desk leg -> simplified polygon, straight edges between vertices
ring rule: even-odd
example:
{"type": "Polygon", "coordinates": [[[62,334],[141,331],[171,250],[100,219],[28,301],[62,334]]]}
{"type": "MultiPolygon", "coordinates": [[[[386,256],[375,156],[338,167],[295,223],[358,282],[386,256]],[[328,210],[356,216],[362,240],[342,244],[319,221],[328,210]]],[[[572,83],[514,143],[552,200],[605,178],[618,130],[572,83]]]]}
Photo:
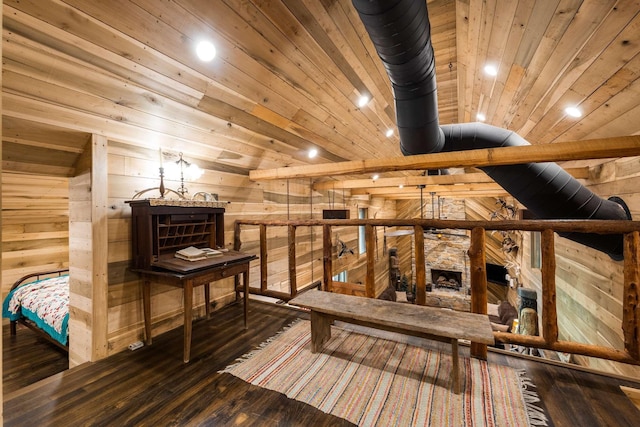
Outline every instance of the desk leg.
{"type": "Polygon", "coordinates": [[[461,391],[461,375],[459,363],[458,342],[457,338],[451,338],[452,352],[452,378],[454,393],[459,395],[461,391]]]}
{"type": "Polygon", "coordinates": [[[249,266],[247,263],[246,269],[243,273],[243,284],[244,302],[243,300],[244,306],[244,326],[246,331],[248,328],[248,314],[249,292],[249,266]]]}
{"type": "Polygon", "coordinates": [[[185,363],[188,363],[190,358],[190,350],[192,334],[192,314],[193,292],[193,283],[192,279],[187,279],[184,284],[184,343],[183,358],[185,363]]]}
{"type": "Polygon", "coordinates": [[[145,345],[152,345],[151,320],[151,285],[150,280],[144,280],[143,285],[143,306],[145,329],[145,345]]]}
{"type": "Polygon", "coordinates": [[[210,309],[210,283],[204,285],[204,289],[205,305],[206,318],[209,319],[211,310],[210,309]]]}

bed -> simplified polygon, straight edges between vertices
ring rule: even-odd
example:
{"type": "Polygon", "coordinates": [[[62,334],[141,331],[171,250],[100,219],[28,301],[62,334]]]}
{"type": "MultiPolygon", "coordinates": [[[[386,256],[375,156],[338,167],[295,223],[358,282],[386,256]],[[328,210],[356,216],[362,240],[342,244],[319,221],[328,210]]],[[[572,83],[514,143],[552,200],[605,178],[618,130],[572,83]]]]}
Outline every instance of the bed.
{"type": "Polygon", "coordinates": [[[21,278],[15,282],[3,303],[2,315],[10,320],[11,335],[16,335],[17,330],[16,325],[20,323],[31,329],[59,347],[68,352],[69,289],[69,280],[68,269],[30,274],[21,278]]]}

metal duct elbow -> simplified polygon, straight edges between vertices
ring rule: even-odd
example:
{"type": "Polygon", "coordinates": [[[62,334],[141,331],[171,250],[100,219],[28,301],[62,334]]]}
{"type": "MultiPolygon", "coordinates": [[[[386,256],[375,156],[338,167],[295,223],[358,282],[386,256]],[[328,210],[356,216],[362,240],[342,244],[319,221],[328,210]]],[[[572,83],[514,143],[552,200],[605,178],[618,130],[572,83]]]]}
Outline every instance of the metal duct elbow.
{"type": "Polygon", "coordinates": [[[430,34],[430,25],[425,1],[401,0],[382,0],[378,1],[364,0],[353,0],[353,4],[359,15],[383,63],[392,84],[396,109],[396,119],[400,141],[400,148],[404,155],[420,154],[440,151],[444,146],[444,136],[438,122],[437,95],[435,75],[435,63],[430,34]]]}
{"type": "MultiPolygon", "coordinates": [[[[602,199],[580,183],[556,163],[546,162],[480,168],[488,175],[540,219],[580,219],[625,220],[631,219],[630,212],[620,198],[602,199]]],[[[445,136],[445,152],[513,146],[530,145],[527,141],[514,132],[481,123],[467,123],[442,126],[445,136]]],[[[623,235],[607,235],[580,233],[569,233],[562,236],[606,253],[613,259],[620,260],[623,255],[623,235]]]]}

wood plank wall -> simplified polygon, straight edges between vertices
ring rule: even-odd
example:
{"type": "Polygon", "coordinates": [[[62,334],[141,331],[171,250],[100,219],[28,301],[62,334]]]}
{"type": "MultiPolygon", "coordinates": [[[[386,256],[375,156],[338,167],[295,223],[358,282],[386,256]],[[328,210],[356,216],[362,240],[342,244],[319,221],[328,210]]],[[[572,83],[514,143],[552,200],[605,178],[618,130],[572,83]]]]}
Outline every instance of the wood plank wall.
{"type": "Polygon", "coordinates": [[[106,167],[107,161],[107,138],[101,135],[94,135],[77,164],[77,175],[70,179],[69,202],[70,211],[69,222],[69,270],[70,274],[69,287],[69,363],[71,367],[90,361],[98,360],[107,356],[107,279],[108,275],[107,254],[107,214],[108,172],[106,167]]]}
{"type": "Polygon", "coordinates": [[[69,304],[70,316],[68,324],[70,337],[73,336],[73,349],[70,344],[69,355],[69,363],[71,368],[91,359],[92,333],[92,315],[93,307],[92,300],[93,260],[92,253],[91,180],[91,169],[87,169],[69,180],[69,205],[70,209],[69,224],[69,255],[70,259],[69,298],[69,304]]]}
{"type": "Polygon", "coordinates": [[[69,226],[69,200],[68,179],[63,177],[45,177],[4,172],[2,176],[2,297],[6,296],[12,284],[22,276],[36,272],[68,267],[69,257],[69,226]]]}
{"type": "MultiPolygon", "coordinates": [[[[556,235],[556,277],[558,312],[559,338],[563,340],[570,340],[612,347],[620,350],[624,349],[621,321],[622,317],[623,267],[622,261],[614,261],[605,254],[556,235]]],[[[640,186],[640,157],[611,160],[599,165],[594,162],[581,162],[580,165],[590,164],[590,178],[585,182],[589,188],[601,197],[619,196],[626,202],[634,219],[640,218],[640,195],[637,190],[640,186]]],[[[519,258],[524,286],[538,290],[538,305],[540,311],[541,297],[541,270],[531,268],[531,235],[525,232],[519,258]]],[[[571,358],[577,363],[608,372],[640,378],[640,367],[580,356],[571,358]]]]}
{"type": "MultiPolygon", "coordinates": [[[[3,263],[2,292],[4,296],[15,279],[32,272],[69,266],[68,234],[69,206],[68,178],[3,173],[2,248],[3,263]]],[[[127,270],[130,254],[129,206],[123,203],[139,190],[156,185],[157,154],[151,150],[109,141],[109,203],[108,216],[109,248],[108,337],[110,353],[119,351],[131,342],[142,338],[141,294],[136,277],[127,270]]],[[[560,338],[588,342],[622,348],[621,316],[622,266],[604,254],[558,237],[556,247],[560,338]]],[[[230,200],[225,217],[226,244],[230,248],[233,236],[233,222],[236,218],[291,219],[309,219],[311,210],[309,182],[290,181],[287,196],[287,182],[251,183],[244,174],[208,169],[198,184],[188,184],[189,192],[206,191],[219,193],[221,199],[230,200]]],[[[640,181],[640,158],[614,160],[592,168],[590,186],[601,196],[618,195],[627,202],[634,218],[640,217],[640,198],[636,192],[640,181]]],[[[322,278],[321,230],[314,230],[313,236],[301,228],[297,234],[298,282],[302,284],[322,278]]],[[[181,294],[177,290],[160,287],[154,291],[154,318],[156,334],[181,325],[181,294]]],[[[376,271],[376,283],[386,283],[388,259],[383,253],[383,245],[398,247],[401,271],[412,281],[412,236],[383,238],[382,230],[378,230],[379,244],[376,271]]],[[[287,285],[286,232],[284,228],[270,235],[269,285],[275,289],[287,285]]],[[[357,217],[357,207],[370,207],[370,217],[395,217],[396,207],[390,202],[350,198],[345,205],[351,212],[351,217],[357,217]]],[[[530,236],[525,233],[518,257],[525,286],[540,290],[540,270],[530,268],[530,236]]],[[[576,362],[607,371],[639,377],[638,368],[582,357],[574,357],[576,362]]],[[[323,208],[343,208],[342,192],[332,194],[313,192],[313,216],[319,218],[323,208]]],[[[493,200],[467,199],[467,216],[489,211],[493,200]]],[[[258,229],[243,231],[243,251],[258,252],[258,229]]],[[[419,213],[419,201],[399,201],[396,206],[399,217],[406,213],[419,213]]],[[[357,249],[357,230],[338,230],[338,236],[351,248],[357,249]]],[[[349,281],[364,279],[364,260],[349,265],[349,281]]],[[[222,304],[230,299],[232,283],[213,289],[213,294],[222,304]]],[[[251,269],[252,286],[258,287],[259,268],[256,262],[251,269]]],[[[345,261],[341,259],[333,268],[336,273],[345,261]]],[[[201,307],[203,298],[199,294],[195,302],[201,307]]],[[[176,188],[177,182],[167,182],[168,186],[176,188]]]]}
{"type": "MultiPolygon", "coordinates": [[[[2,177],[3,191],[2,254],[3,258],[2,295],[6,294],[15,280],[29,273],[69,266],[69,228],[70,210],[68,178],[3,173],[2,177]]],[[[130,343],[143,338],[143,324],[141,294],[137,276],[128,271],[131,254],[130,229],[130,208],[125,202],[142,189],[158,186],[157,169],[159,161],[158,151],[109,140],[108,151],[108,302],[108,354],[122,350],[130,343]]],[[[378,198],[352,197],[340,191],[311,192],[308,180],[277,181],[265,183],[249,182],[247,169],[222,165],[194,156],[184,156],[205,169],[205,173],[198,183],[186,183],[189,192],[205,191],[219,194],[220,199],[229,201],[225,216],[225,242],[227,247],[232,248],[234,220],[239,219],[305,219],[322,217],[322,209],[348,208],[352,218],[357,218],[358,207],[367,207],[371,218],[395,218],[395,203],[378,198]]],[[[297,281],[300,286],[322,279],[322,230],[316,226],[314,230],[300,228],[297,232],[297,281]]],[[[153,310],[154,334],[182,325],[182,293],[175,288],[159,286],[153,290],[153,310]]],[[[275,290],[288,289],[287,236],[284,228],[269,230],[269,288],[275,290]]],[[[346,243],[356,253],[342,258],[334,264],[334,271],[349,270],[349,280],[365,282],[366,258],[358,255],[358,231],[355,226],[350,229],[336,228],[334,235],[346,243]]],[[[384,247],[383,229],[378,227],[375,265],[377,294],[388,284],[388,257],[384,247]]],[[[212,288],[212,298],[217,300],[217,309],[233,299],[233,282],[227,279],[212,288]]],[[[258,228],[242,230],[243,252],[259,253],[258,228]]],[[[259,264],[256,260],[251,267],[251,285],[259,288],[259,264]]],[[[198,293],[194,299],[199,312],[204,312],[204,297],[198,293]]],[[[72,205],[74,223],[79,220],[78,201],[72,205]]],[[[76,177],[74,187],[88,188],[81,181],[83,177],[76,177]]],[[[167,187],[177,189],[179,182],[167,180],[167,187]]],[[[79,318],[87,320],[88,312],[79,318]]],[[[89,339],[90,335],[87,330],[84,338],[89,339]]],[[[86,343],[87,353],[91,345],[86,343]]]]}
{"type": "MultiPolygon", "coordinates": [[[[214,161],[194,153],[184,153],[184,158],[205,170],[204,175],[195,183],[185,182],[190,195],[200,191],[218,194],[220,200],[229,201],[225,214],[225,247],[232,248],[235,219],[253,219],[276,220],[321,218],[323,209],[349,209],[351,218],[357,218],[358,207],[367,207],[371,218],[395,218],[395,203],[381,199],[356,198],[340,191],[311,191],[311,182],[307,180],[252,182],[248,179],[248,169],[234,165],[233,158],[226,162],[214,161]]],[[[142,190],[158,186],[159,152],[155,150],[109,140],[108,253],[108,341],[110,354],[122,350],[130,343],[143,338],[143,325],[141,292],[137,277],[127,270],[131,256],[130,229],[130,207],[125,202],[142,190]]],[[[322,279],[322,231],[319,226],[309,230],[302,227],[296,232],[297,281],[299,287],[322,279]]],[[[154,335],[179,326],[182,322],[182,294],[180,289],[154,285],[152,292],[152,320],[154,335]]],[[[288,290],[287,227],[268,228],[268,285],[270,290],[288,290]]],[[[355,255],[349,255],[340,260],[339,267],[349,269],[349,280],[364,280],[366,257],[357,255],[357,228],[336,228],[334,235],[354,249],[355,255]]],[[[388,257],[383,252],[383,229],[377,230],[376,282],[385,288],[388,283],[388,257]]],[[[229,279],[217,283],[212,289],[212,299],[216,301],[216,309],[234,299],[233,281],[229,279]]],[[[259,254],[259,227],[242,227],[242,251],[259,254]]],[[[250,270],[251,287],[260,288],[260,269],[258,261],[253,261],[250,270]]],[[[202,292],[197,292],[193,301],[198,314],[204,313],[204,300],[202,292]]],[[[177,190],[179,182],[166,179],[165,186],[177,190]]],[[[157,197],[157,192],[148,192],[141,197],[157,197]]],[[[173,154],[164,151],[165,162],[173,154]]],[[[333,271],[338,272],[337,263],[333,271]]]]}
{"type": "MultiPolygon", "coordinates": [[[[2,291],[3,287],[2,286],[4,278],[4,274],[1,268],[0,270],[0,293],[4,298],[4,294],[2,291]]],[[[3,410],[0,410],[0,424],[3,424],[4,414],[3,410]]],[[[0,229],[1,231],[4,224],[2,216],[0,214],[0,229]]],[[[3,374],[3,362],[4,361],[0,360],[0,374],[3,374]]],[[[4,401],[4,397],[3,390],[0,390],[0,401],[4,401]]],[[[0,178],[0,194],[4,188],[2,181],[0,178]]],[[[0,199],[0,212],[3,208],[3,202],[1,197],[0,199]]],[[[3,345],[0,341],[0,354],[3,354],[3,345]]],[[[3,167],[0,162],[0,176],[4,174],[2,174],[3,167]]],[[[0,144],[0,158],[2,158],[2,144],[0,144]]],[[[2,141],[2,135],[4,131],[0,130],[0,141],[2,141]]],[[[0,56],[2,53],[2,43],[0,43],[0,56]]],[[[2,111],[2,101],[0,98],[0,111],[2,111]]],[[[4,1],[0,0],[0,8],[3,4],[4,1]]],[[[2,78],[0,75],[0,87],[2,84],[2,78]]],[[[2,239],[0,236],[0,242],[2,239]]],[[[0,248],[0,254],[2,251],[0,248]]],[[[0,245],[5,246],[0,243],[0,245]]]]}
{"type": "MultiPolygon", "coordinates": [[[[622,262],[614,261],[605,254],[556,235],[556,248],[557,266],[556,277],[560,339],[589,343],[623,349],[622,320],[622,304],[623,282],[622,262]]],[[[583,182],[600,196],[605,198],[615,195],[623,198],[629,207],[634,219],[640,218],[640,196],[637,191],[640,186],[640,157],[612,160],[599,164],[595,161],[572,162],[565,167],[590,166],[590,178],[583,182]]],[[[524,286],[538,291],[539,314],[541,311],[541,269],[531,267],[531,233],[518,234],[520,247],[515,257],[509,258],[521,268],[518,276],[513,269],[508,270],[513,277],[518,277],[524,286]]],[[[573,362],[607,372],[640,378],[640,367],[580,356],[572,356],[573,362]]],[[[488,219],[497,206],[495,198],[467,198],[465,202],[467,219],[488,219]]],[[[413,235],[394,238],[398,249],[401,273],[411,277],[413,235]]],[[[506,265],[508,260],[500,248],[501,237],[487,231],[487,262],[506,265]]],[[[397,208],[399,216],[419,217],[419,201],[399,201],[397,208]]],[[[517,305],[517,293],[510,288],[507,298],[512,304],[517,305]]],[[[430,209],[428,202],[424,209],[430,209]]]]}
{"type": "MultiPolygon", "coordinates": [[[[512,265],[516,264],[520,266],[519,259],[521,248],[516,252],[512,252],[508,254],[502,251],[502,243],[503,237],[500,233],[492,231],[485,232],[486,252],[486,262],[489,263],[505,266],[512,277],[520,279],[520,272],[512,265]]],[[[466,199],[465,204],[467,219],[474,220],[486,220],[491,219],[492,215],[500,206],[496,197],[483,197],[481,198],[472,198],[466,199]]],[[[515,289],[509,288],[505,289],[501,286],[491,284],[488,290],[490,298],[495,302],[505,300],[509,301],[512,305],[517,306],[517,294],[515,289]]],[[[517,232],[510,235],[513,238],[521,245],[522,237],[522,232],[517,232]]],[[[511,197],[501,198],[516,207],[518,203],[511,197]]]]}
{"type": "MultiPolygon", "coordinates": [[[[470,198],[465,201],[466,218],[470,220],[490,220],[492,213],[496,211],[499,207],[496,197],[484,197],[480,198],[470,198]]],[[[505,253],[501,250],[502,242],[502,237],[500,233],[487,231],[485,239],[486,243],[486,262],[501,265],[505,264],[506,258],[505,253]]],[[[512,197],[509,202],[513,202],[512,197]]]]}

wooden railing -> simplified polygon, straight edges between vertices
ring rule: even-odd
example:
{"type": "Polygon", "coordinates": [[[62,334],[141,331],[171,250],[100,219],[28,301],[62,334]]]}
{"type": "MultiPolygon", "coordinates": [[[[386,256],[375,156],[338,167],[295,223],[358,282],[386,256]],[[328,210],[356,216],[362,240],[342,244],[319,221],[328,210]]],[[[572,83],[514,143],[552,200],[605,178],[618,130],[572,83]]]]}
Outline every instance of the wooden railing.
{"type": "MultiPolygon", "coordinates": [[[[423,232],[429,229],[465,229],[471,231],[469,252],[470,266],[471,312],[487,314],[487,287],[485,253],[485,230],[509,231],[516,230],[541,232],[542,269],[542,311],[541,315],[542,337],[502,332],[493,332],[497,342],[547,349],[610,360],[630,364],[640,365],[640,254],[640,221],[553,220],[485,221],[423,220],[419,219],[403,220],[386,220],[367,219],[363,220],[320,220],[274,221],[238,220],[235,224],[234,246],[237,250],[241,248],[241,226],[260,226],[260,253],[261,289],[251,291],[288,300],[297,294],[295,232],[298,227],[323,226],[323,271],[322,288],[329,291],[332,287],[332,252],[331,227],[364,226],[368,245],[372,245],[376,226],[397,227],[413,227],[416,274],[416,304],[425,305],[426,282],[423,232]],[[623,312],[622,327],[624,338],[624,351],[597,345],[558,340],[555,273],[556,265],[554,237],[555,233],[570,233],[624,234],[623,301],[623,312]],[[267,290],[267,227],[288,227],[290,293],[276,292],[267,290]]],[[[374,250],[367,247],[367,271],[364,287],[366,296],[375,297],[374,268],[374,250]]],[[[487,346],[473,343],[471,349],[473,356],[486,358],[487,346]]]]}

